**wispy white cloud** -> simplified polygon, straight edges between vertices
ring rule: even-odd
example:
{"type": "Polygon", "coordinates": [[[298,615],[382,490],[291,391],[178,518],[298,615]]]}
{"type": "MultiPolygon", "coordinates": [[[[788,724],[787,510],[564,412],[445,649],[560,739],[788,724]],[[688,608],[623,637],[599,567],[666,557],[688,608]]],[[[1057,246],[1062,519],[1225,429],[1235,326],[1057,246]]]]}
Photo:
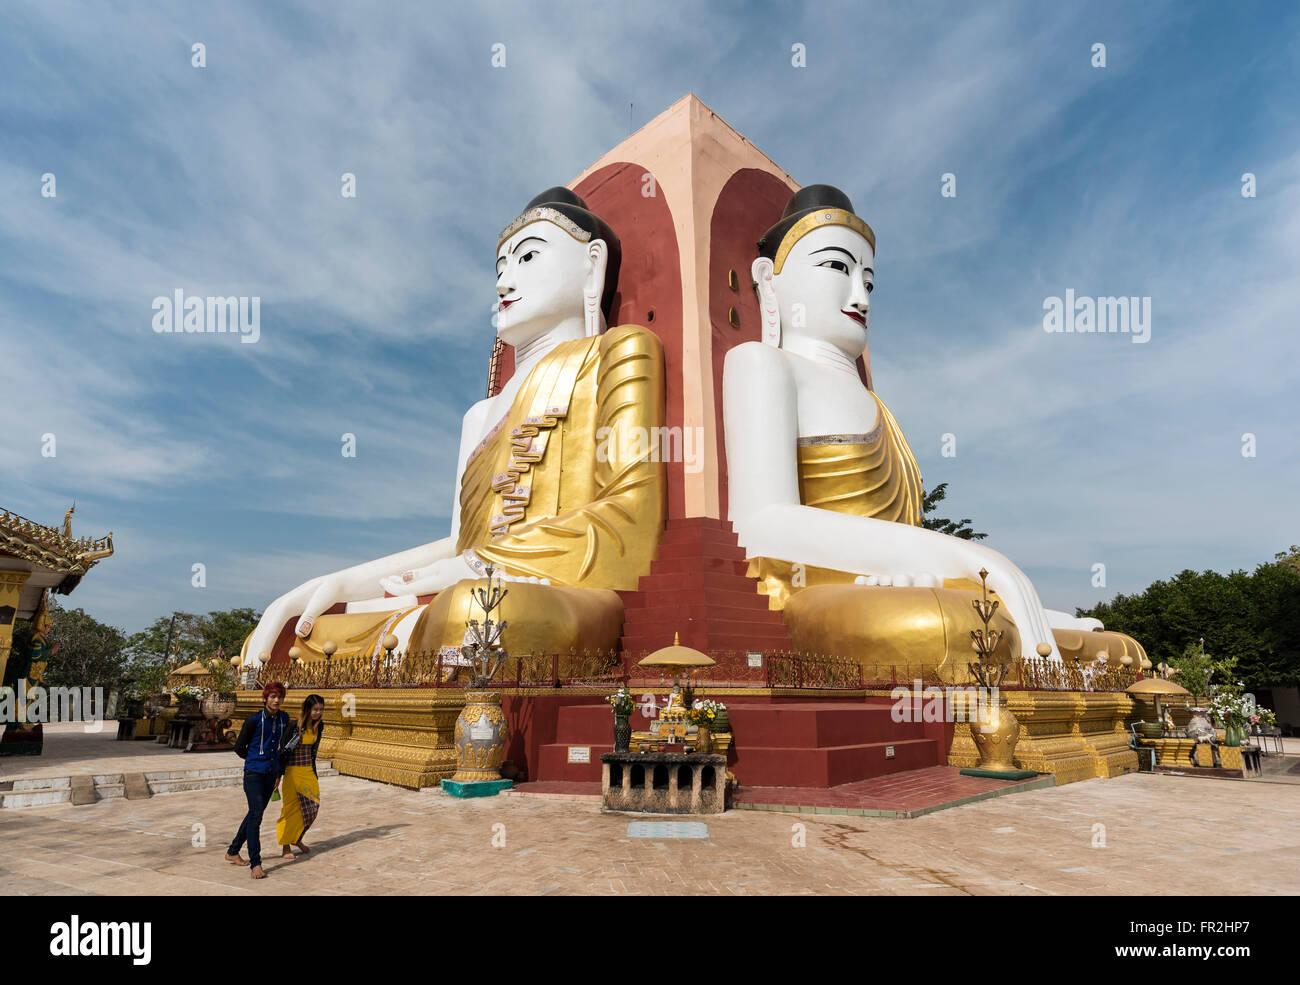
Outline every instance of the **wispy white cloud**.
{"type": "Polygon", "coordinates": [[[1245,565],[1292,541],[1275,492],[1296,482],[1296,311],[1300,213],[1296,151],[1283,140],[1295,108],[1216,95],[1244,71],[1272,85],[1290,62],[1279,44],[1233,62],[1233,37],[1205,10],[1166,4],[1059,8],[1014,3],[923,8],[664,3],[654,14],[611,5],[493,3],[442,8],[235,4],[114,11],[56,1],[18,6],[0,49],[0,321],[4,334],[3,504],[41,519],[77,495],[79,521],[123,528],[122,547],[74,596],[133,629],[170,607],[192,608],[187,557],[209,558],[218,604],[263,604],[308,576],[437,537],[446,526],[461,413],[481,393],[490,343],[491,254],[496,232],[536,190],[566,181],[627,134],[629,102],[637,126],[692,89],[797,179],[845,187],[881,238],[872,348],[876,384],[908,431],[930,481],[952,480],[952,512],[970,515],[1037,578],[1047,602],[1063,609],[1192,566],[1245,565]],[[1041,300],[1068,287],[1093,295],[1150,294],[1155,318],[1151,343],[1043,333],[1041,300]],[[262,297],[262,339],[156,336],[149,327],[152,299],[182,288],[187,294],[262,297]],[[1162,37],[1172,30],[1218,52],[1190,68],[1162,37]],[[1094,590],[1086,577],[1094,560],[1110,564],[1108,591],[1094,590]],[[1240,198],[1238,175],[1257,172],[1260,198],[1240,198]],[[1259,433],[1259,458],[1241,459],[1240,433],[1259,433]],[[1108,42],[1109,67],[1088,65],[1093,41],[1108,42]],[[59,458],[41,459],[39,436],[58,434],[59,458]],[[58,199],[39,197],[40,174],[57,174],[58,199]],[[958,198],[940,199],[939,176],[957,174],[958,198]],[[958,434],[958,458],[938,455],[943,432],[958,434]],[[190,67],[192,43],[207,44],[207,68],[190,67]],[[342,173],[357,175],[357,199],[339,195],[342,173]],[[358,458],[341,457],[342,433],[357,434],[358,458]],[[807,69],[790,65],[793,43],[807,44],[807,69]],[[506,68],[491,67],[494,43],[506,44],[506,68]],[[1232,129],[1243,115],[1257,122],[1245,135],[1232,129]]]}

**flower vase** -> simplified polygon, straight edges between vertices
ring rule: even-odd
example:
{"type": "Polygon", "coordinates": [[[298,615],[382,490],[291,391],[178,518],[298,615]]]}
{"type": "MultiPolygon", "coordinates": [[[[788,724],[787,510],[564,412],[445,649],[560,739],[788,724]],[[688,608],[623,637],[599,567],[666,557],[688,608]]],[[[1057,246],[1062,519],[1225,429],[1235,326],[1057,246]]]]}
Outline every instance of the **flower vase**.
{"type": "Polygon", "coordinates": [[[712,743],[710,726],[700,725],[697,728],[696,744],[695,751],[702,754],[709,754],[712,750],[712,743]]]}
{"type": "Polygon", "coordinates": [[[1192,734],[1198,731],[1213,729],[1209,719],[1209,708],[1196,707],[1190,709],[1190,715],[1186,730],[1188,734],[1192,734]]]}
{"type": "Polygon", "coordinates": [[[509,727],[502,710],[500,692],[471,691],[466,692],[466,702],[454,726],[454,742],[457,752],[457,769],[452,779],[458,782],[474,782],[500,779],[500,772],[509,737],[509,727]]]}
{"type": "Polygon", "coordinates": [[[1243,738],[1243,729],[1230,726],[1225,728],[1225,740],[1224,744],[1229,747],[1241,747],[1243,738]]]}
{"type": "Polygon", "coordinates": [[[631,734],[632,730],[629,717],[616,715],[614,727],[614,753],[629,752],[631,734]]]}
{"type": "Polygon", "coordinates": [[[714,721],[711,727],[711,731],[715,733],[727,733],[731,732],[728,711],[724,708],[718,710],[714,721]]]}
{"type": "MultiPolygon", "coordinates": [[[[1019,722],[1007,706],[1005,696],[1001,696],[996,706],[980,706],[978,714],[968,714],[971,734],[979,754],[978,769],[1000,772],[1017,771],[1014,753],[1019,737],[1019,722]]],[[[971,700],[972,711],[975,711],[975,701],[971,700]]]]}

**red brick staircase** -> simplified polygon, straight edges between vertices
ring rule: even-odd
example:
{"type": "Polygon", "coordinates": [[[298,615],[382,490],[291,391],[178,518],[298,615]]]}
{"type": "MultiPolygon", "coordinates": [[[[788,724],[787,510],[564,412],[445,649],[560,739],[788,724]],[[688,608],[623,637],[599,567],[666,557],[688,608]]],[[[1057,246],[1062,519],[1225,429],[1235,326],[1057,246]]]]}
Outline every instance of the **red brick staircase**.
{"type": "Polygon", "coordinates": [[[769,703],[728,703],[734,740],[729,765],[743,786],[829,787],[903,771],[945,764],[946,745],[941,726],[895,722],[891,715],[892,702],[886,698],[869,698],[864,701],[801,700],[769,703]]]}
{"type": "Polygon", "coordinates": [[[746,558],[728,521],[698,517],[668,521],[649,574],[640,578],[636,592],[622,593],[626,611],[622,642],[623,652],[637,658],[645,653],[672,644],[677,633],[682,644],[702,650],[783,650],[792,648],[779,612],[768,610],[767,597],[758,593],[756,580],[746,577],[746,558]]]}
{"type": "MultiPolygon", "coordinates": [[[[810,695],[807,700],[773,701],[727,699],[734,741],[727,763],[744,786],[825,788],[899,772],[945,764],[947,741],[942,723],[905,723],[892,721],[890,699],[872,698],[861,700],[817,700],[810,695]]],[[[605,703],[564,706],[558,710],[556,742],[541,745],[536,780],[548,782],[599,782],[601,774],[600,753],[612,751],[613,716],[605,703]],[[568,763],[570,746],[590,748],[590,763],[568,763]]],[[[636,712],[631,723],[635,730],[648,729],[648,723],[636,712]]]]}
{"type": "MultiPolygon", "coordinates": [[[[727,697],[734,740],[728,764],[744,786],[826,788],[889,774],[941,765],[946,761],[947,742],[943,724],[893,722],[889,698],[819,700],[812,691],[800,699],[727,697]]],[[[677,633],[681,643],[707,652],[792,649],[779,612],[769,610],[766,596],[759,594],[754,580],[747,577],[745,556],[729,523],[708,518],[669,520],[649,574],[639,579],[637,591],[621,593],[626,609],[621,649],[631,660],[672,643],[677,633]]],[[[600,754],[613,750],[613,717],[606,702],[561,706],[557,711],[555,741],[541,744],[534,780],[544,782],[600,782],[600,754]],[[590,748],[590,763],[568,763],[570,746],[590,748]]],[[[649,728],[639,712],[633,715],[633,730],[649,728]]]]}

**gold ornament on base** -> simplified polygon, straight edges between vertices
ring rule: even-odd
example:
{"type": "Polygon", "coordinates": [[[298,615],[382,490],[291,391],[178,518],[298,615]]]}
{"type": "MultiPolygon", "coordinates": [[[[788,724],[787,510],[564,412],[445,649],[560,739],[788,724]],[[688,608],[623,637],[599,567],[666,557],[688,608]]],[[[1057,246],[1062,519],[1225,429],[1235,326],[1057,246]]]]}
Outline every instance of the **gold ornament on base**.
{"type": "Polygon", "coordinates": [[[499,642],[508,622],[494,620],[491,615],[509,592],[493,579],[495,568],[487,566],[487,587],[475,587],[470,594],[483,610],[483,620],[470,619],[467,623],[472,642],[462,647],[461,652],[471,667],[471,688],[466,695],[466,703],[455,723],[454,742],[457,752],[457,770],[451,779],[458,782],[498,781],[509,738],[509,727],[502,710],[500,692],[487,690],[496,673],[509,657],[506,650],[499,642]]]}
{"type": "MultiPolygon", "coordinates": [[[[984,701],[975,702],[973,707],[983,713],[967,714],[972,736],[980,756],[976,769],[997,772],[1017,772],[1014,751],[1019,738],[1019,723],[1007,706],[1006,697],[999,692],[996,704],[991,707],[984,701]]],[[[988,599],[987,570],[980,569],[982,598],[971,602],[984,625],[984,629],[971,631],[972,646],[980,658],[968,665],[972,675],[984,691],[999,690],[1009,668],[1006,663],[995,659],[995,653],[1004,633],[988,628],[1000,601],[988,599]]]]}

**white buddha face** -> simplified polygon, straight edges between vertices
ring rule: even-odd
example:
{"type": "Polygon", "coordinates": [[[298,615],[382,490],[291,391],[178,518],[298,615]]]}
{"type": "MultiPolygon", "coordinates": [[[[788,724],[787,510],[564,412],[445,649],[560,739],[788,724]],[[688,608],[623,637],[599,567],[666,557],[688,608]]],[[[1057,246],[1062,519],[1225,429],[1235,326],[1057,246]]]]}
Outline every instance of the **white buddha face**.
{"type": "Polygon", "coordinates": [[[785,259],[781,272],[772,278],[778,301],[782,335],[794,334],[831,343],[848,357],[856,359],[866,350],[871,291],[874,283],[874,251],[862,234],[843,226],[822,226],[811,231],[796,242],[785,259]]]}
{"type": "Polygon", "coordinates": [[[518,348],[564,322],[575,320],[581,327],[584,314],[584,293],[592,284],[603,285],[605,246],[603,239],[581,244],[560,227],[546,220],[538,220],[522,227],[501,245],[496,264],[498,301],[497,334],[505,342],[518,348]]]}

